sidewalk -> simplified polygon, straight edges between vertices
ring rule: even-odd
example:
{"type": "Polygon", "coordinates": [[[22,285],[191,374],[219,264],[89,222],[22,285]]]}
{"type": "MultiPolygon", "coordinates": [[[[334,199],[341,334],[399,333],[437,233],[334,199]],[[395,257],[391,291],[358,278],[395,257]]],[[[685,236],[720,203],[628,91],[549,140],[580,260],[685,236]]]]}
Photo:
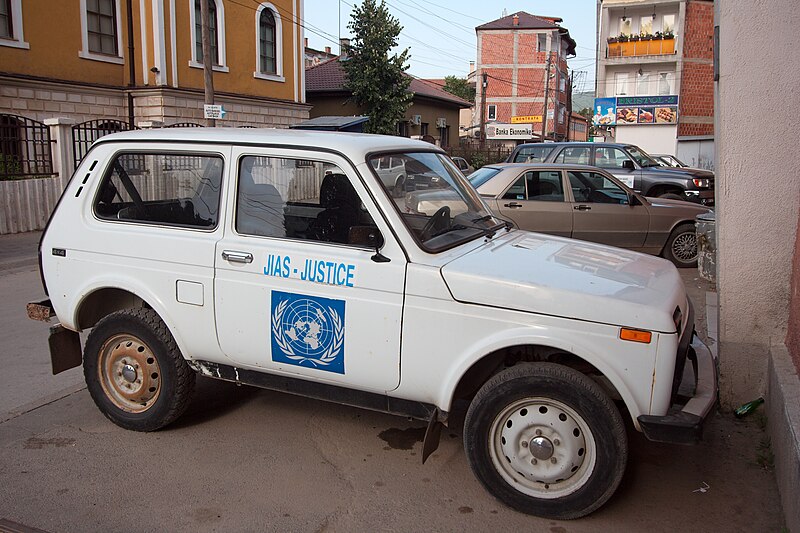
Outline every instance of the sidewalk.
{"type": "Polygon", "coordinates": [[[32,232],[0,235],[0,272],[6,272],[37,265],[38,261],[37,253],[39,241],[42,235],[41,231],[32,232]]]}

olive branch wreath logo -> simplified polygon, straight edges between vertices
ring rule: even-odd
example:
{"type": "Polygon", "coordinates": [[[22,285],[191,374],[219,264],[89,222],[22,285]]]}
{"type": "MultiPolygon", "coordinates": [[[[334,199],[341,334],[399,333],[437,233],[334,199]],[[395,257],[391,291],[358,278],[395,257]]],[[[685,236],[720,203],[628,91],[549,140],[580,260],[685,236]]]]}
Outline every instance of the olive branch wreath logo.
{"type": "Polygon", "coordinates": [[[320,365],[326,366],[332,363],[338,355],[343,345],[344,337],[344,329],[342,326],[341,319],[337,312],[330,307],[327,307],[334,330],[334,334],[333,341],[323,353],[321,357],[317,359],[296,354],[289,342],[287,341],[281,328],[282,318],[288,304],[288,300],[284,300],[277,305],[272,316],[272,330],[274,339],[287,358],[302,363],[307,361],[315,366],[320,365]]]}

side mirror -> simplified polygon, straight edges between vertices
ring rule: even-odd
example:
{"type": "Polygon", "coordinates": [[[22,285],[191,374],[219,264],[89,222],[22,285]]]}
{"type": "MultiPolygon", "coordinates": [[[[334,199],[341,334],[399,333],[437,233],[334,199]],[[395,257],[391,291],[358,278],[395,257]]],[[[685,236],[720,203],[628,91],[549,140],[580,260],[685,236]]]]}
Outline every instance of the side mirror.
{"type": "Polygon", "coordinates": [[[632,207],[638,205],[642,205],[642,203],[639,198],[639,197],[634,194],[630,193],[628,195],[628,204],[632,207]]]}
{"type": "Polygon", "coordinates": [[[629,159],[622,161],[622,168],[629,170],[634,170],[635,166],[633,161],[629,159]]]}

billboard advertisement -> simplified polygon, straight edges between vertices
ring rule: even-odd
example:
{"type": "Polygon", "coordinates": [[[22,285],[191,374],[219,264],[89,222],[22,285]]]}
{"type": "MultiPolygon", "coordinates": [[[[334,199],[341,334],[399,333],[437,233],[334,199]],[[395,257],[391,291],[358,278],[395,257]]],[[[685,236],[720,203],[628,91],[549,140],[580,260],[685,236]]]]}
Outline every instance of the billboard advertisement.
{"type": "Polygon", "coordinates": [[[612,98],[595,98],[595,113],[593,117],[593,125],[598,126],[665,124],[676,124],[678,115],[678,95],[665,95],[661,96],[623,96],[612,98]]]}
{"type": "Polygon", "coordinates": [[[616,124],[616,98],[596,98],[594,101],[594,112],[592,120],[592,124],[595,126],[612,126],[616,124]]]}

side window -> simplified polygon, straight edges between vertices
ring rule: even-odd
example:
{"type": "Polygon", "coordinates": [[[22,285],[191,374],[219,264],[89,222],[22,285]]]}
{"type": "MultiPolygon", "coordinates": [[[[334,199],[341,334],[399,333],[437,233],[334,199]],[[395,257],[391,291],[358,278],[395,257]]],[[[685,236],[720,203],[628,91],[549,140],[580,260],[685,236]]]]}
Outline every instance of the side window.
{"type": "Polygon", "coordinates": [[[235,230],[242,234],[345,244],[364,245],[364,238],[375,225],[348,178],[338,166],[316,161],[256,156],[243,156],[239,163],[235,230]]]}
{"type": "Polygon", "coordinates": [[[530,146],[521,148],[515,156],[514,158],[514,162],[543,162],[552,150],[553,149],[546,146],[530,146]]]}
{"type": "Polygon", "coordinates": [[[599,147],[595,149],[595,166],[602,168],[607,168],[618,169],[623,167],[623,162],[630,159],[623,151],[617,148],[609,147],[599,147]]]}
{"type": "Polygon", "coordinates": [[[580,164],[589,164],[590,147],[565,147],[562,151],[556,158],[555,162],[559,163],[580,164]]]}
{"type": "Polygon", "coordinates": [[[576,202],[615,204],[628,204],[628,197],[626,192],[622,188],[602,174],[594,172],[570,171],[569,174],[570,185],[576,202]]]}
{"type": "Polygon", "coordinates": [[[94,201],[94,211],[100,219],[161,224],[195,228],[214,228],[218,221],[223,162],[222,157],[194,154],[156,153],[124,153],[115,157],[94,201]]]}
{"type": "Polygon", "coordinates": [[[526,175],[531,173],[527,173],[516,180],[513,185],[509,188],[503,196],[503,199],[514,200],[522,200],[526,199],[526,190],[525,186],[526,182],[526,175]]]}
{"type": "Polygon", "coordinates": [[[558,171],[528,171],[525,176],[527,184],[527,200],[560,202],[564,202],[564,196],[561,178],[561,173],[558,171]]]}

